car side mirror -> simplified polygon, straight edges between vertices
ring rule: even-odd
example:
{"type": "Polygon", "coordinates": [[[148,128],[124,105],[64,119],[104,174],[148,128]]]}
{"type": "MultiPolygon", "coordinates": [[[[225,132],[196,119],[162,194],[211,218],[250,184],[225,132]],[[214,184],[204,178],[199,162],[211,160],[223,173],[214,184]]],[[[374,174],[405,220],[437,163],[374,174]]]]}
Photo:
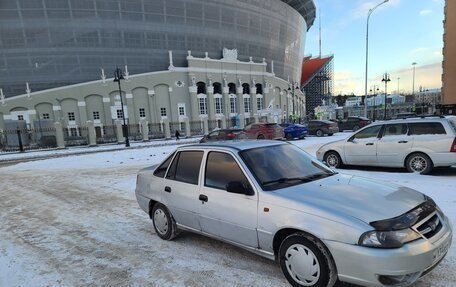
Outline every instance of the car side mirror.
{"type": "Polygon", "coordinates": [[[226,188],[227,192],[239,194],[250,195],[254,195],[253,189],[249,186],[247,187],[242,183],[238,181],[234,181],[227,183],[226,188]]]}
{"type": "Polygon", "coordinates": [[[355,137],[353,136],[349,138],[348,141],[348,142],[352,142],[353,144],[355,137]]]}

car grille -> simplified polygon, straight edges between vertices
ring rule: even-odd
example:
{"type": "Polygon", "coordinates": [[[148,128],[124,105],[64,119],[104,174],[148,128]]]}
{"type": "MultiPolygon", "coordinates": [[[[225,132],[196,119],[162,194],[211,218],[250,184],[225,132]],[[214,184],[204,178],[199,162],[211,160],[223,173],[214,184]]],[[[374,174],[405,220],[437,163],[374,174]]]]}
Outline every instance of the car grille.
{"type": "Polygon", "coordinates": [[[427,220],[419,225],[416,229],[420,234],[426,238],[431,238],[439,232],[442,228],[442,223],[440,218],[436,212],[433,216],[432,216],[427,220]]]}

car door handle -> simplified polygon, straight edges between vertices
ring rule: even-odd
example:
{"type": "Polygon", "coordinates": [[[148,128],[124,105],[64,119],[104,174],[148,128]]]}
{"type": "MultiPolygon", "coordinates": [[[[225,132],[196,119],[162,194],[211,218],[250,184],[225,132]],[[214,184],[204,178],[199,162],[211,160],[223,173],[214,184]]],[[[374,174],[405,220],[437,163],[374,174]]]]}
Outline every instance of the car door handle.
{"type": "Polygon", "coordinates": [[[402,140],[404,141],[400,141],[397,143],[408,143],[408,141],[402,140]]]}
{"type": "Polygon", "coordinates": [[[171,188],[168,186],[167,186],[164,188],[165,192],[171,193],[171,188]]]}
{"type": "Polygon", "coordinates": [[[203,202],[204,204],[204,202],[208,202],[208,197],[206,195],[202,194],[199,195],[199,200],[203,202]]]}
{"type": "Polygon", "coordinates": [[[375,145],[372,143],[366,143],[366,145],[375,145]]]}

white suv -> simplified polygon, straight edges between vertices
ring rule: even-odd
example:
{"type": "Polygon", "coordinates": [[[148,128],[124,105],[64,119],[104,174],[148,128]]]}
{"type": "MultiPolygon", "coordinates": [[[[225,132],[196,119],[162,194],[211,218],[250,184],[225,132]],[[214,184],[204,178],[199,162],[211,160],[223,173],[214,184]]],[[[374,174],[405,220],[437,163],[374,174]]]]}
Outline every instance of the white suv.
{"type": "Polygon", "coordinates": [[[405,167],[411,172],[427,174],[435,167],[448,167],[456,164],[456,117],[433,117],[411,118],[377,122],[371,124],[353,134],[346,139],[323,145],[317,152],[317,158],[332,167],[338,167],[344,164],[349,165],[381,166],[388,167],[405,167]]]}

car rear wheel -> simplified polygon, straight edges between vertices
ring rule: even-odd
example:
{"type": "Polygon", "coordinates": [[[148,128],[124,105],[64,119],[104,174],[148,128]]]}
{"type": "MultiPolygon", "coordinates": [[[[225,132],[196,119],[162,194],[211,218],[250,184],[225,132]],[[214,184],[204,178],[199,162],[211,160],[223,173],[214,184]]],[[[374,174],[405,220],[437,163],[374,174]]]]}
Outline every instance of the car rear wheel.
{"type": "Polygon", "coordinates": [[[323,159],[326,163],[328,166],[332,167],[337,168],[341,167],[342,163],[342,161],[338,153],[334,151],[330,151],[325,154],[323,159]]]}
{"type": "Polygon", "coordinates": [[[167,240],[171,240],[176,236],[177,232],[177,227],[175,222],[167,208],[162,204],[158,203],[154,205],[152,210],[151,217],[156,234],[162,239],[167,240]]]}
{"type": "Polygon", "coordinates": [[[316,136],[318,137],[322,137],[324,134],[324,132],[320,129],[316,131],[316,136]]]}
{"type": "Polygon", "coordinates": [[[335,283],[337,279],[337,274],[335,265],[331,255],[322,243],[316,239],[304,233],[299,232],[288,236],[282,243],[279,250],[279,262],[283,273],[288,281],[292,286],[299,287],[305,286],[309,287],[332,287],[335,283]]]}
{"type": "Polygon", "coordinates": [[[289,141],[293,139],[292,135],[290,134],[292,133],[287,133],[286,135],[286,139],[289,141]]]}
{"type": "Polygon", "coordinates": [[[406,161],[406,168],[407,168],[409,172],[424,174],[426,174],[430,173],[433,168],[433,164],[431,159],[426,154],[422,153],[414,153],[409,156],[406,161]]]}
{"type": "Polygon", "coordinates": [[[264,135],[261,134],[257,136],[257,139],[265,139],[264,135]]]}

